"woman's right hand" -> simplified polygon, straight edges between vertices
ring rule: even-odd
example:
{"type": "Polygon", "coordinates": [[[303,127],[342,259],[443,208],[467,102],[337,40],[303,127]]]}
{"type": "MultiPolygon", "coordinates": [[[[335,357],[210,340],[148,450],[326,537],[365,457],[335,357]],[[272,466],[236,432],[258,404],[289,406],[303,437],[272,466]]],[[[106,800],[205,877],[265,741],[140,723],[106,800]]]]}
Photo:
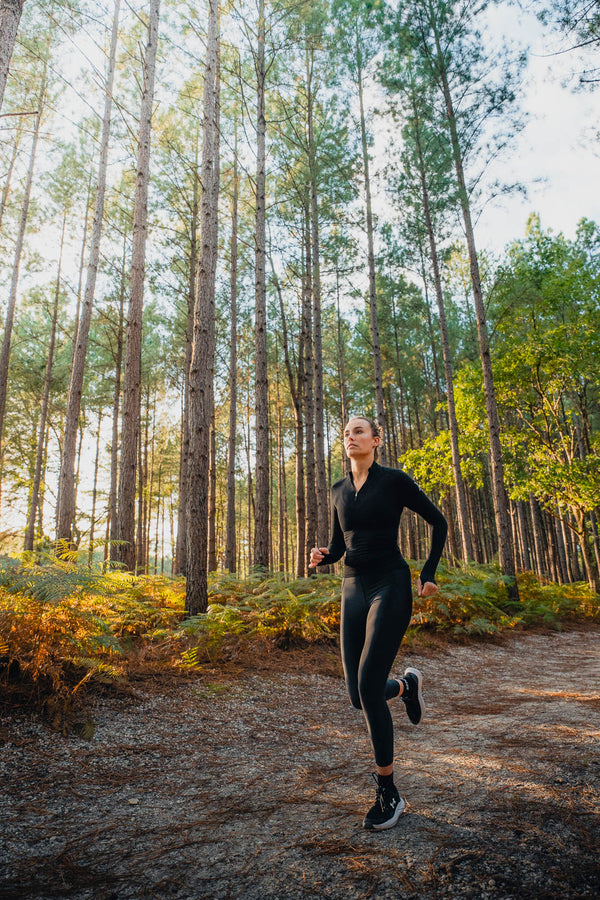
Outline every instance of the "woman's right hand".
{"type": "Polygon", "coordinates": [[[313,547],[310,552],[309,568],[314,568],[318,566],[321,562],[328,551],[328,548],[324,547],[319,548],[313,547]]]}

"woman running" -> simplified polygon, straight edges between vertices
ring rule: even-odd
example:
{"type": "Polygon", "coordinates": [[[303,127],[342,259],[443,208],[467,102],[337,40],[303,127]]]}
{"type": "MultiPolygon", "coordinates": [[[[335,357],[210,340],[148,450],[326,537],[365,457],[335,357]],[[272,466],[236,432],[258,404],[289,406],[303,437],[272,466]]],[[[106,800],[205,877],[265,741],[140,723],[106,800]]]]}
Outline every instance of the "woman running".
{"type": "Polygon", "coordinates": [[[446,539],[447,525],[445,518],[410,477],[401,471],[380,466],[374,459],[380,439],[378,426],[366,417],[356,416],[349,421],[344,432],[345,451],[351,463],[351,473],[332,487],[332,537],[329,547],[311,548],[310,568],[337,562],[345,552],[341,613],[341,653],[347,689],[353,706],[363,711],[375,755],[377,788],[376,801],[364,818],[363,825],[366,829],[382,830],[394,827],[405,807],[405,802],[399,795],[393,779],[393,724],[387,701],[398,696],[404,701],[409,720],[416,726],[424,714],[421,672],[408,667],[400,679],[389,678],[389,674],[412,614],[412,598],[410,570],[398,547],[399,520],[404,507],[414,510],[433,526],[430,553],[417,582],[417,595],[427,597],[436,592],[435,573],[446,539]]]}

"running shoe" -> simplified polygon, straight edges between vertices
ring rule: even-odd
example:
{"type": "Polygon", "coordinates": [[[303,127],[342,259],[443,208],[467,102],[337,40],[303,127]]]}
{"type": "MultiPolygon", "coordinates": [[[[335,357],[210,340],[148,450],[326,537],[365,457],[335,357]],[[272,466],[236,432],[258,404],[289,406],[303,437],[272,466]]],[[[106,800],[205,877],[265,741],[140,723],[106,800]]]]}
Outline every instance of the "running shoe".
{"type": "Polygon", "coordinates": [[[404,799],[399,796],[396,786],[393,783],[391,786],[385,787],[378,785],[375,802],[364,818],[363,825],[364,829],[379,831],[391,828],[397,823],[406,806],[404,799]]]}
{"type": "Polygon", "coordinates": [[[423,680],[421,672],[415,668],[410,667],[405,670],[403,677],[409,686],[409,691],[402,694],[400,699],[404,702],[407,714],[411,722],[416,726],[424,716],[425,712],[425,706],[422,691],[422,684],[423,680]]]}

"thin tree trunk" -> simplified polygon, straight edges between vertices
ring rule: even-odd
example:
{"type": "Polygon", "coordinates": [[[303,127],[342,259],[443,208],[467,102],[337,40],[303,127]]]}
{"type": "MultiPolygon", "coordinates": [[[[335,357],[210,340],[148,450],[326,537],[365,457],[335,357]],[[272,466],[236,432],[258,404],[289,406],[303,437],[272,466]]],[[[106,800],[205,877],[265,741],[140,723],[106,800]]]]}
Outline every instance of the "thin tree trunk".
{"type": "Polygon", "coordinates": [[[215,282],[218,246],[219,138],[219,15],[218,0],[209,0],[207,48],[204,82],[203,113],[203,140],[201,178],[203,190],[201,202],[201,245],[199,254],[192,350],[189,381],[189,425],[190,441],[188,475],[186,575],[186,614],[192,616],[205,612],[208,604],[208,528],[209,456],[210,426],[212,418],[215,345],[215,282]]]}
{"type": "Polygon", "coordinates": [[[200,204],[199,149],[199,129],[196,127],[195,140],[195,155],[192,188],[190,228],[190,262],[187,301],[187,320],[181,432],[181,447],[180,458],[178,522],[174,571],[178,574],[186,575],[186,536],[189,458],[189,376],[192,350],[198,257],[198,228],[200,204]]]}
{"type": "MultiPolygon", "coordinates": [[[[313,114],[314,97],[312,85],[314,62],[314,47],[307,51],[307,106],[308,148],[310,183],[310,211],[309,216],[312,265],[313,327],[314,408],[315,476],[316,503],[317,507],[316,536],[316,546],[323,546],[327,544],[329,527],[327,480],[325,465],[323,373],[323,355],[322,346],[320,254],[318,191],[317,176],[317,166],[313,114]]],[[[329,567],[322,567],[321,571],[328,572],[329,567]]]]}
{"type": "Polygon", "coordinates": [[[50,339],[48,348],[44,381],[44,389],[41,410],[36,455],[36,459],[31,500],[24,544],[24,551],[32,551],[34,542],[35,522],[41,481],[44,453],[47,419],[50,395],[52,370],[53,366],[61,284],[61,275],[66,219],[66,211],[63,218],[59,256],[54,298],[50,339]]]}
{"type": "Polygon", "coordinates": [[[0,0],[0,111],[2,106],[12,54],[25,0],[0,0]]]}
{"type": "MultiPolygon", "coordinates": [[[[338,372],[340,396],[340,412],[341,430],[342,434],[348,419],[347,387],[346,382],[344,352],[344,346],[342,336],[342,329],[341,325],[342,321],[340,307],[339,270],[336,269],[336,295],[337,317],[337,339],[338,361],[338,372]]],[[[343,456],[343,467],[345,467],[345,453],[343,456]]]]}
{"type": "Polygon", "coordinates": [[[83,306],[74,343],[75,346],[69,386],[59,483],[56,539],[71,543],[73,522],[75,514],[74,479],[75,448],[82,398],[86,358],[100,253],[106,186],[115,64],[119,24],[120,0],[115,0],[111,41],[105,92],[105,99],[93,225],[83,306]]]}
{"type": "Polygon", "coordinates": [[[113,391],[111,451],[110,484],[108,503],[107,544],[105,559],[109,560],[115,557],[115,543],[118,539],[117,492],[119,457],[118,453],[119,445],[119,421],[122,365],[124,340],[124,305],[125,299],[126,235],[124,239],[119,299],[119,319],[117,337],[115,365],[115,379],[113,391]]]}
{"type": "Polygon", "coordinates": [[[216,545],[216,511],[217,507],[216,500],[217,483],[216,470],[216,448],[215,419],[214,406],[213,409],[210,430],[210,438],[209,443],[210,447],[209,464],[209,493],[208,516],[208,568],[209,572],[214,572],[217,568],[216,545]]]}
{"type": "Polygon", "coordinates": [[[530,492],[530,502],[535,552],[538,570],[537,575],[543,578],[548,577],[548,573],[545,550],[543,542],[543,537],[541,521],[541,513],[537,499],[530,492]]]}
{"type": "Polygon", "coordinates": [[[312,337],[312,257],[309,228],[310,228],[309,207],[307,203],[305,210],[304,242],[305,246],[305,269],[302,287],[302,345],[304,353],[304,361],[303,374],[304,378],[302,394],[304,405],[305,438],[306,510],[305,558],[309,557],[311,547],[316,544],[317,532],[316,464],[314,442],[314,375],[312,337]]]}
{"type": "Polygon", "coordinates": [[[81,312],[81,307],[83,280],[83,275],[85,267],[85,257],[87,245],[87,239],[89,224],[90,198],[91,197],[93,174],[91,172],[88,180],[82,236],[78,272],[78,280],[76,296],[76,306],[73,327],[73,338],[71,360],[71,368],[72,370],[77,348],[77,336],[81,312]]]}
{"type": "Polygon", "coordinates": [[[20,220],[14,254],[11,281],[2,346],[0,352],[0,465],[3,455],[3,430],[6,406],[8,374],[12,333],[16,304],[20,270],[27,223],[41,120],[43,112],[47,85],[47,61],[44,61],[40,90],[38,96],[38,109],[35,119],[30,157],[26,179],[20,220]]]}
{"type": "Polygon", "coordinates": [[[453,374],[443,294],[435,235],[431,213],[425,165],[417,116],[415,111],[415,122],[414,133],[418,155],[424,217],[429,239],[430,253],[438,311],[444,366],[444,371],[448,408],[448,419],[451,443],[451,449],[456,500],[462,547],[462,555],[465,562],[473,558],[473,551],[467,511],[465,489],[461,464],[453,383],[453,374]]]}
{"type": "Polygon", "coordinates": [[[492,489],[498,544],[499,560],[502,573],[510,577],[508,588],[511,599],[518,600],[518,595],[514,557],[511,545],[508,512],[508,502],[504,481],[504,473],[500,437],[500,427],[491,365],[489,336],[483,299],[479,266],[471,218],[470,204],[464,176],[463,163],[454,108],[438,36],[435,36],[439,69],[447,116],[455,168],[469,256],[471,280],[476,312],[478,336],[482,368],[489,436],[492,477],[492,489]]]}
{"type": "Polygon", "coordinates": [[[237,277],[238,255],[238,204],[239,182],[237,135],[237,121],[235,122],[232,209],[232,226],[230,248],[230,352],[229,371],[230,375],[229,392],[229,426],[227,460],[227,503],[226,526],[225,568],[231,572],[236,572],[236,485],[235,481],[236,459],[237,405],[237,277]]]}
{"type": "Polygon", "coordinates": [[[295,572],[297,577],[303,577],[306,573],[306,500],[304,470],[304,423],[303,408],[304,370],[305,365],[303,344],[304,340],[304,330],[301,330],[298,358],[297,387],[294,378],[290,358],[287,325],[281,289],[273,267],[273,277],[279,300],[282,328],[282,337],[285,363],[294,414],[295,434],[295,509],[297,533],[296,538],[295,572]]]}
{"type": "Polygon", "coordinates": [[[127,570],[134,570],[136,557],[135,538],[135,499],[137,452],[140,424],[142,321],[147,230],[147,208],[154,87],[160,0],[150,0],[148,35],[144,61],[144,80],[141,107],[137,162],[137,173],[134,205],[130,295],[126,336],[123,401],[123,415],[118,500],[118,536],[121,543],[117,546],[115,555],[127,570]]]}
{"type": "MultiPolygon", "coordinates": [[[[369,305],[374,374],[374,385],[377,420],[380,427],[384,432],[386,421],[384,399],[382,366],[377,303],[372,208],[368,146],[364,107],[363,75],[358,35],[357,33],[356,53],[357,79],[359,98],[360,126],[365,186],[367,240],[369,281],[369,305]]],[[[387,465],[387,459],[384,440],[379,447],[382,465],[387,465]]]]}
{"type": "Polygon", "coordinates": [[[531,571],[532,568],[529,548],[528,533],[524,503],[522,500],[518,500],[516,504],[520,535],[522,547],[522,560],[524,571],[531,571]]]}
{"type": "Polygon", "coordinates": [[[286,546],[285,531],[287,507],[284,454],[283,439],[282,406],[280,395],[279,368],[278,369],[277,392],[277,485],[278,507],[278,568],[280,572],[286,572],[286,546]]]}
{"type": "Polygon", "coordinates": [[[255,376],[256,464],[255,522],[254,541],[254,565],[267,569],[269,560],[269,436],[268,403],[267,338],[266,303],[265,245],[266,210],[265,205],[266,127],[265,112],[265,82],[266,78],[265,55],[265,0],[259,0],[258,43],[255,60],[257,83],[257,137],[255,267],[255,376]]]}
{"type": "Polygon", "coordinates": [[[101,406],[98,414],[97,433],[94,462],[94,467],[91,514],[90,521],[90,528],[88,554],[88,564],[91,568],[93,562],[95,528],[97,497],[97,488],[99,464],[102,415],[103,411],[101,406]]]}
{"type": "Polygon", "coordinates": [[[154,555],[153,574],[156,575],[158,570],[158,555],[159,541],[160,525],[161,503],[162,471],[162,462],[159,466],[158,474],[157,497],[156,519],[155,530],[154,555]]]}
{"type": "Polygon", "coordinates": [[[20,117],[11,156],[7,173],[6,173],[0,201],[0,228],[1,230],[4,215],[8,202],[14,165],[18,154],[22,133],[23,121],[20,117]]]}
{"type": "Polygon", "coordinates": [[[584,564],[586,577],[591,590],[597,595],[600,591],[600,583],[598,573],[593,556],[591,552],[587,530],[585,516],[581,510],[574,506],[573,512],[577,528],[577,534],[584,564]]]}

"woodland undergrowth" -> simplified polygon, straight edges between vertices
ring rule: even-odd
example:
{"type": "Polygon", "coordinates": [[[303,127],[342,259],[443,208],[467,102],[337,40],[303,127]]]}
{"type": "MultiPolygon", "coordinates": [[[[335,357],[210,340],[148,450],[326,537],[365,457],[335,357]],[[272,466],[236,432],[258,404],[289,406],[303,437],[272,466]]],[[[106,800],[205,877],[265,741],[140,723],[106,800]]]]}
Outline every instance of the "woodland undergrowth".
{"type": "MultiPolygon", "coordinates": [[[[42,711],[53,726],[64,730],[76,724],[90,686],[123,687],[131,674],[152,667],[153,672],[187,672],[215,667],[235,658],[257,659],[275,651],[338,643],[340,576],[320,574],[310,578],[290,579],[279,573],[256,572],[244,579],[228,573],[211,575],[207,613],[186,618],[184,610],[185,580],[163,576],[136,576],[120,571],[103,572],[81,563],[73,553],[61,556],[0,558],[0,694],[3,706],[26,705],[42,711]]],[[[442,565],[438,570],[439,592],[425,600],[415,596],[413,619],[406,639],[413,644],[434,635],[437,641],[479,639],[530,628],[560,629],[565,622],[600,622],[600,599],[583,583],[562,586],[540,582],[531,572],[518,575],[520,601],[510,601],[504,577],[494,567],[474,565],[453,568],[442,565]]]]}

